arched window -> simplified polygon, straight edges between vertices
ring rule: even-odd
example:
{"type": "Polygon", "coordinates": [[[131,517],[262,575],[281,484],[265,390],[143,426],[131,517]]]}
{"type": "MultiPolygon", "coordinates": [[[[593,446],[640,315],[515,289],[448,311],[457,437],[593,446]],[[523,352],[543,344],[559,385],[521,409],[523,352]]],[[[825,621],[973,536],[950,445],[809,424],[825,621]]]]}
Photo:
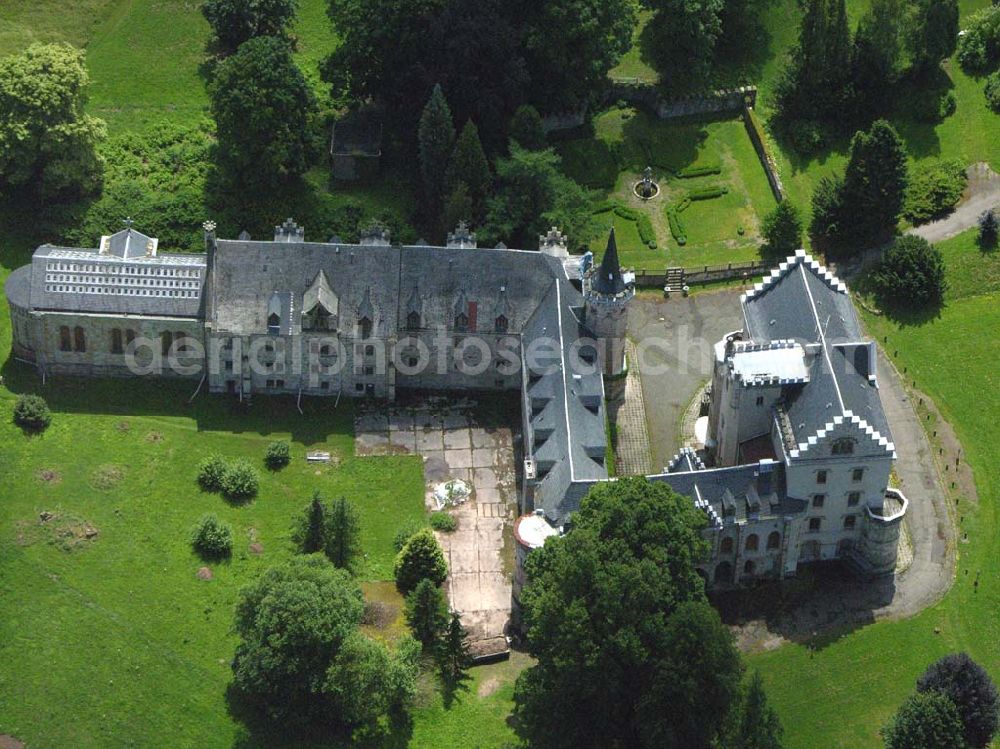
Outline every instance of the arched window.
{"type": "Polygon", "coordinates": [[[720,547],[720,552],[724,554],[732,553],[734,544],[732,537],[726,537],[722,539],[720,547]]]}
{"type": "Polygon", "coordinates": [[[267,319],[268,335],[278,335],[280,331],[280,316],[276,313],[271,313],[267,319]]]}
{"type": "Polygon", "coordinates": [[[457,331],[464,332],[468,331],[469,321],[468,316],[464,313],[460,313],[455,316],[455,326],[454,326],[457,331]]]}
{"type": "Polygon", "coordinates": [[[161,351],[163,356],[169,355],[173,344],[173,334],[169,331],[163,331],[160,336],[161,340],[161,351]]]}
{"type": "Polygon", "coordinates": [[[70,328],[67,326],[60,326],[60,351],[68,352],[72,350],[72,340],[70,328]]]}
{"type": "Polygon", "coordinates": [[[508,333],[509,322],[506,316],[501,314],[496,318],[495,323],[495,331],[498,333],[508,333]]]}
{"type": "Polygon", "coordinates": [[[111,332],[111,352],[114,354],[123,354],[123,338],[121,329],[115,328],[111,332]]]}
{"type": "Polygon", "coordinates": [[[757,551],[759,544],[759,537],[755,534],[751,534],[746,538],[745,549],[748,551],[757,551]]]}
{"type": "Polygon", "coordinates": [[[362,317],[359,321],[359,326],[360,338],[365,339],[370,338],[372,334],[372,322],[370,318],[366,317],[362,317]]]}
{"type": "Polygon", "coordinates": [[[421,317],[419,313],[415,311],[411,311],[407,316],[407,328],[411,330],[418,330],[421,326],[421,317]]]}
{"type": "Polygon", "coordinates": [[[769,534],[767,544],[767,549],[778,549],[780,546],[780,535],[778,531],[774,531],[769,534]]]}
{"type": "Polygon", "coordinates": [[[86,341],[84,328],[80,326],[76,326],[74,329],[74,350],[78,352],[86,352],[86,341]]]}

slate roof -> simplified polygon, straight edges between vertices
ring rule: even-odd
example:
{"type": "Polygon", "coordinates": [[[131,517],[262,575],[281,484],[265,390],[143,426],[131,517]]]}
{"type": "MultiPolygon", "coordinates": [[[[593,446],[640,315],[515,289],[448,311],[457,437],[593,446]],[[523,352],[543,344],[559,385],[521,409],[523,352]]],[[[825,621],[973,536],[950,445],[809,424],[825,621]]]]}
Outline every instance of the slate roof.
{"type": "Polygon", "coordinates": [[[32,265],[20,267],[12,271],[5,281],[5,294],[10,304],[14,305],[23,309],[30,309],[30,295],[31,287],[32,265]]]}
{"type": "Polygon", "coordinates": [[[879,395],[872,348],[865,340],[846,286],[801,249],[797,254],[781,264],[765,280],[743,296],[742,301],[747,333],[755,344],[790,339],[801,344],[807,352],[805,363],[808,373],[808,383],[787,387],[784,406],[796,443],[803,444],[840,417],[868,427],[891,448],[891,435],[879,395]],[[856,356],[859,346],[865,349],[861,356],[856,356]]]}
{"type": "Polygon", "coordinates": [[[618,254],[614,230],[613,226],[610,232],[606,249],[600,266],[593,282],[592,288],[601,294],[614,295],[624,292],[626,288],[626,284],[622,275],[618,254]]]}

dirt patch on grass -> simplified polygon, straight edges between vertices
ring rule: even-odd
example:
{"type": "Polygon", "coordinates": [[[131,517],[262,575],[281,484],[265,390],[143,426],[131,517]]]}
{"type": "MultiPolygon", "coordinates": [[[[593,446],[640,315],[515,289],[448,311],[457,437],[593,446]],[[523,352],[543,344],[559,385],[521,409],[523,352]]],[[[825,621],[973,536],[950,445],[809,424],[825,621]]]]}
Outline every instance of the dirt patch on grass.
{"type": "Polygon", "coordinates": [[[477,689],[477,696],[481,698],[489,697],[497,691],[501,685],[500,680],[496,678],[489,678],[480,683],[477,689]]]}
{"type": "Polygon", "coordinates": [[[213,579],[214,575],[210,568],[206,567],[200,567],[196,573],[196,577],[200,580],[209,581],[213,579]]]}
{"type": "Polygon", "coordinates": [[[62,480],[61,476],[57,471],[50,469],[43,469],[36,472],[36,477],[38,480],[51,486],[58,485],[62,480]]]}
{"type": "Polygon", "coordinates": [[[126,434],[130,432],[131,427],[129,421],[121,421],[116,424],[116,429],[119,433],[126,434]]]}
{"type": "Polygon", "coordinates": [[[120,466],[109,464],[105,464],[95,469],[92,473],[90,479],[90,483],[93,488],[100,491],[109,491],[118,485],[124,479],[124,469],[120,466]]]}
{"type": "Polygon", "coordinates": [[[264,548],[262,544],[258,542],[252,542],[249,546],[249,552],[255,555],[260,555],[264,553],[264,548]]]}
{"type": "Polygon", "coordinates": [[[148,443],[155,444],[163,442],[164,438],[163,434],[158,432],[150,432],[146,435],[145,440],[148,443]]]}
{"type": "Polygon", "coordinates": [[[54,545],[65,551],[72,551],[83,547],[96,540],[99,535],[99,529],[90,522],[76,516],[52,511],[42,511],[36,522],[22,520],[15,523],[16,539],[19,546],[27,546],[41,541],[54,545]]]}
{"type": "Polygon", "coordinates": [[[362,624],[382,630],[386,629],[394,623],[398,615],[399,611],[398,607],[391,604],[379,601],[366,601],[363,614],[362,624]]]}
{"type": "MultiPolygon", "coordinates": [[[[946,489],[953,498],[961,498],[978,504],[978,494],[971,467],[965,461],[961,444],[953,428],[943,416],[932,399],[920,391],[913,388],[911,379],[909,391],[915,408],[925,427],[928,439],[931,444],[940,477],[946,489]]],[[[906,375],[901,375],[905,381],[906,375]]]]}
{"type": "Polygon", "coordinates": [[[25,749],[25,743],[7,734],[0,734],[0,749],[25,749]]]}

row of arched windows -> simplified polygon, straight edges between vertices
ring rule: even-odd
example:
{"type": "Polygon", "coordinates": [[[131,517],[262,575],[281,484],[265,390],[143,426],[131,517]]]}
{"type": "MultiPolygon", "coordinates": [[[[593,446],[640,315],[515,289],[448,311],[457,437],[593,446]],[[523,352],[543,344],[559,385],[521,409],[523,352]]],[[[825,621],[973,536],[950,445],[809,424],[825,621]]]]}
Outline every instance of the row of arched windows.
{"type": "MultiPolygon", "coordinates": [[[[454,323],[455,330],[459,332],[469,332],[470,320],[469,316],[464,313],[460,313],[455,316],[454,323]]],[[[406,327],[410,330],[419,330],[422,326],[422,319],[420,313],[412,310],[407,316],[406,321],[406,327]]],[[[494,321],[494,332],[499,333],[507,333],[509,328],[509,320],[505,315],[501,314],[496,317],[494,321]]]]}
{"type": "Polygon", "coordinates": [[[72,329],[68,326],[60,326],[60,351],[67,352],[86,352],[86,337],[84,329],[80,326],[76,326],[72,329]]]}
{"type": "Polygon", "coordinates": [[[123,333],[122,329],[114,328],[111,332],[111,353],[116,354],[123,354],[125,350],[135,340],[135,331],[131,329],[126,329],[123,333]]]}
{"type": "MultiPolygon", "coordinates": [[[[781,537],[779,531],[773,531],[768,535],[766,548],[769,550],[778,549],[780,546],[781,537]]],[[[745,546],[745,551],[757,551],[759,548],[759,536],[756,534],[751,534],[746,537],[745,546]]],[[[724,554],[728,553],[732,553],[734,546],[734,541],[732,537],[726,537],[722,539],[720,546],[720,552],[724,554]]]]}

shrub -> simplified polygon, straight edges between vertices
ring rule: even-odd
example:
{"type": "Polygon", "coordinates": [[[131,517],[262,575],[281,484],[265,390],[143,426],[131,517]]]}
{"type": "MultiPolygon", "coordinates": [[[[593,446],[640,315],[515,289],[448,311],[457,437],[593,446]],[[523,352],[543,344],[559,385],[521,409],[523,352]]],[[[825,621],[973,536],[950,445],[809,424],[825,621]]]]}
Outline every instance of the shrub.
{"type": "Polygon", "coordinates": [[[981,247],[989,249],[996,247],[1000,233],[1000,222],[993,210],[988,210],[981,215],[978,221],[978,241],[981,247]]]}
{"type": "Polygon", "coordinates": [[[641,241],[648,246],[655,248],[656,237],[649,217],[645,214],[639,214],[636,221],[637,228],[641,241]]]}
{"type": "Polygon", "coordinates": [[[985,669],[964,653],[955,653],[944,657],[929,666],[917,683],[918,692],[936,691],[944,694],[955,706],[963,725],[965,739],[970,748],[981,749],[989,745],[998,728],[998,709],[1000,701],[996,687],[985,669]]]}
{"type": "Polygon", "coordinates": [[[886,252],[880,265],[875,274],[876,285],[888,306],[914,307],[941,304],[946,288],[944,263],[940,253],[935,247],[922,238],[910,235],[897,239],[886,252]]]}
{"type": "Polygon", "coordinates": [[[191,543],[196,552],[204,558],[213,559],[228,557],[232,553],[233,536],[231,527],[213,514],[205,514],[198,522],[191,533],[191,543]]]}
{"type": "Polygon", "coordinates": [[[415,520],[408,521],[402,526],[401,526],[394,536],[394,547],[397,553],[401,551],[411,537],[425,527],[423,523],[415,520]]]}
{"type": "Polygon", "coordinates": [[[265,458],[265,463],[270,470],[277,470],[288,465],[290,461],[290,448],[288,443],[283,441],[273,441],[268,445],[265,458]]]}
{"type": "Polygon", "coordinates": [[[957,107],[957,103],[954,93],[950,91],[941,94],[933,90],[927,90],[916,94],[910,104],[910,110],[914,118],[920,122],[937,123],[954,114],[957,107]]]}
{"type": "Polygon", "coordinates": [[[247,500],[252,498],[257,494],[259,485],[259,477],[255,468],[245,459],[238,459],[226,465],[222,478],[221,485],[222,493],[231,500],[247,500]]]}
{"type": "Polygon", "coordinates": [[[970,73],[982,73],[992,68],[1000,59],[1000,7],[992,6],[973,15],[967,27],[959,38],[957,47],[956,56],[962,68],[970,73]]]}
{"type": "Polygon", "coordinates": [[[614,212],[616,216],[631,221],[637,221],[640,215],[632,208],[618,204],[614,206],[614,212]]]}
{"type": "Polygon", "coordinates": [[[815,153],[825,145],[825,134],[821,124],[810,120],[795,120],[786,127],[786,134],[794,150],[803,154],[815,153]]]}
{"type": "Polygon", "coordinates": [[[961,749],[963,745],[962,736],[962,725],[954,704],[946,697],[940,693],[933,692],[924,694],[919,693],[911,696],[904,702],[887,726],[881,730],[886,749],[961,749]]]}
{"type": "Polygon", "coordinates": [[[1000,113],[1000,71],[993,73],[988,77],[984,88],[984,92],[988,106],[995,112],[1000,113]]]}
{"type": "Polygon", "coordinates": [[[914,224],[920,224],[949,213],[959,201],[966,184],[966,175],[961,163],[955,160],[924,162],[916,167],[911,174],[905,195],[903,215],[914,224]]]}
{"type": "Polygon", "coordinates": [[[666,209],[668,221],[671,233],[677,243],[682,246],[687,243],[687,239],[685,229],[680,217],[680,207],[670,204],[666,209]]]}
{"type": "Polygon", "coordinates": [[[690,191],[688,195],[691,201],[701,201],[713,199],[720,197],[728,193],[728,187],[724,186],[715,186],[713,187],[702,188],[690,191]]]}
{"type": "Polygon", "coordinates": [[[38,432],[44,431],[51,424],[51,413],[45,400],[40,396],[33,394],[24,394],[18,398],[13,411],[13,422],[25,431],[38,432]]]}
{"type": "Polygon", "coordinates": [[[677,177],[683,179],[721,174],[721,166],[717,165],[710,165],[712,166],[686,167],[680,170],[676,174],[677,177]]]}
{"type": "Polygon", "coordinates": [[[448,512],[440,511],[432,513],[430,520],[430,524],[433,529],[442,532],[453,532],[457,527],[457,519],[448,512]]]}
{"type": "Polygon", "coordinates": [[[430,529],[423,528],[411,537],[397,556],[394,569],[397,588],[405,595],[414,590],[421,580],[427,579],[437,585],[443,584],[447,576],[447,566],[442,549],[430,529]]]}
{"type": "Polygon", "coordinates": [[[598,203],[593,206],[591,211],[592,215],[599,215],[614,210],[617,204],[613,201],[608,200],[598,203]]]}
{"type": "Polygon", "coordinates": [[[198,483],[205,491],[214,492],[220,492],[223,488],[223,481],[226,470],[226,464],[223,458],[218,455],[210,455],[202,460],[199,464],[198,469],[198,483]]]}

